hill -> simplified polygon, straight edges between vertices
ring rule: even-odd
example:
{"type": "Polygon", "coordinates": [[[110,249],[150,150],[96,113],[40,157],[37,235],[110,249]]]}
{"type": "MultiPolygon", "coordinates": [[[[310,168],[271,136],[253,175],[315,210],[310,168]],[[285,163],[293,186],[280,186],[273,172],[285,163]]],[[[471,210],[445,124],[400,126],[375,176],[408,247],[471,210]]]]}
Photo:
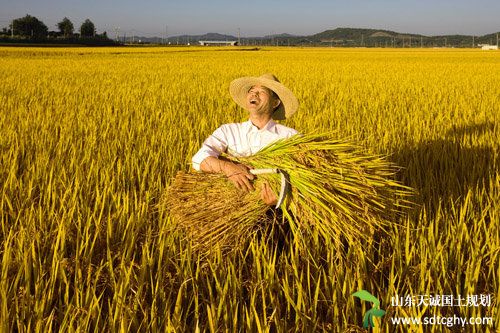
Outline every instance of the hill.
{"type": "MultiPolygon", "coordinates": [[[[253,37],[248,37],[240,36],[241,45],[266,45],[323,46],[327,45],[332,46],[355,47],[472,47],[472,45],[485,44],[497,44],[497,33],[493,33],[481,36],[463,35],[446,35],[428,36],[419,34],[405,33],[381,29],[359,28],[339,27],[339,28],[327,30],[312,35],[300,36],[285,33],[253,37]]],[[[127,36],[126,40],[119,40],[128,43],[145,43],[160,44],[169,43],[175,45],[198,44],[200,40],[234,41],[239,39],[233,35],[211,32],[201,35],[185,35],[171,36],[166,40],[160,37],[149,37],[127,36]]]]}

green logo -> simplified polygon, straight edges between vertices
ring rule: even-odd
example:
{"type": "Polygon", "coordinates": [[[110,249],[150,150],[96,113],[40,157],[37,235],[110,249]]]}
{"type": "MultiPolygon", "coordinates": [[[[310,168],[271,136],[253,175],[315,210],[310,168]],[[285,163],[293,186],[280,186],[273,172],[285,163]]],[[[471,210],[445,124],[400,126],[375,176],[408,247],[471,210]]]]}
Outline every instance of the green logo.
{"type": "Polygon", "coordinates": [[[384,309],[380,309],[380,303],[378,299],[365,290],[361,290],[352,294],[352,296],[357,297],[364,301],[368,301],[373,303],[372,308],[365,313],[363,319],[363,327],[366,328],[370,327],[374,327],[373,316],[378,317],[382,317],[385,313],[384,309]]]}

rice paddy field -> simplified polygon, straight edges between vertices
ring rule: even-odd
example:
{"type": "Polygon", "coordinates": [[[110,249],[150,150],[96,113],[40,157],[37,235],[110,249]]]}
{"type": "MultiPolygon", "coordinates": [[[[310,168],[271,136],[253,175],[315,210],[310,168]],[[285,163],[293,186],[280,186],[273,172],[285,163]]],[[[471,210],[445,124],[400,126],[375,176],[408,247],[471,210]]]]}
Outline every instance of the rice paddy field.
{"type": "Polygon", "coordinates": [[[377,298],[386,315],[376,319],[374,332],[499,332],[500,322],[500,52],[466,49],[206,48],[119,47],[115,48],[0,48],[0,261],[0,324],[2,332],[61,331],[84,332],[363,332],[363,314],[372,306],[351,295],[364,288],[377,298]],[[190,170],[190,160],[205,138],[223,123],[247,120],[246,113],[233,102],[228,91],[231,80],[243,76],[256,76],[272,72],[299,98],[300,111],[284,124],[305,133],[334,133],[340,138],[350,138],[373,154],[382,154],[401,167],[395,179],[415,190],[413,207],[403,212],[386,235],[375,233],[372,238],[347,245],[344,253],[312,234],[306,250],[295,245],[293,237],[285,233],[278,237],[254,237],[245,249],[228,255],[219,251],[207,260],[199,257],[181,232],[173,227],[168,211],[157,208],[177,172],[190,170]],[[476,322],[464,324],[448,320],[424,324],[430,318],[473,318],[476,322]],[[404,324],[393,321],[398,318],[418,318],[422,323],[404,324]]]}

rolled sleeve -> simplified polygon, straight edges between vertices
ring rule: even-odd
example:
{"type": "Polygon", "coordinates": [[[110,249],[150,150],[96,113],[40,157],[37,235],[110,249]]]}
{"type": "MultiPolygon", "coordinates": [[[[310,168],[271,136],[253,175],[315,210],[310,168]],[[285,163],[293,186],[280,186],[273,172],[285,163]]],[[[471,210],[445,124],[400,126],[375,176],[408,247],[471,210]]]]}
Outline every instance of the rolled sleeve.
{"type": "Polygon", "coordinates": [[[287,139],[300,133],[296,130],[291,128],[290,129],[286,135],[286,137],[287,139]]]}
{"type": "Polygon", "coordinates": [[[211,135],[205,140],[200,149],[192,158],[192,165],[195,170],[200,171],[200,166],[203,161],[208,157],[212,156],[217,157],[222,153],[226,151],[227,147],[227,138],[221,125],[212,135],[211,135]]]}

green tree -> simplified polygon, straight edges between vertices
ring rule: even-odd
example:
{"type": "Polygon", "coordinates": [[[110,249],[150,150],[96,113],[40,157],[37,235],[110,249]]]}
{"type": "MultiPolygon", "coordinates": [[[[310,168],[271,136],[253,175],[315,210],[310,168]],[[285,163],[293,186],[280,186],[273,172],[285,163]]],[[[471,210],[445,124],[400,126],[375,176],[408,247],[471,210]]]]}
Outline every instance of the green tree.
{"type": "Polygon", "coordinates": [[[82,24],[80,28],[80,33],[82,37],[94,37],[95,35],[95,26],[92,21],[91,21],[88,19],[86,19],[82,24]]]}
{"type": "Polygon", "coordinates": [[[66,38],[70,37],[73,33],[74,31],[74,27],[72,22],[66,17],[64,17],[64,18],[61,22],[57,23],[57,26],[61,33],[63,33],[64,37],[66,38]]]}
{"type": "Polygon", "coordinates": [[[32,38],[35,39],[41,39],[47,37],[48,29],[46,25],[35,17],[27,14],[25,17],[14,19],[12,23],[12,27],[14,30],[14,34],[32,38]]]}

